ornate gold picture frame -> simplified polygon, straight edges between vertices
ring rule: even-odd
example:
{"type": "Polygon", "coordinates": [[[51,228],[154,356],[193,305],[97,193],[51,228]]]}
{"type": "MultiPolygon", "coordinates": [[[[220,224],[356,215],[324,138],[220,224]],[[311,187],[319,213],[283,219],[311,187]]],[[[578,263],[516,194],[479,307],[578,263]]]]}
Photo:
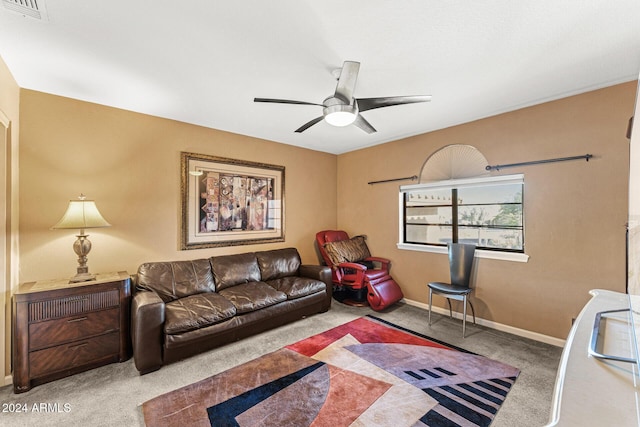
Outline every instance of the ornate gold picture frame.
{"type": "Polygon", "coordinates": [[[182,210],[181,233],[181,250],[277,242],[284,241],[284,195],[285,167],[281,166],[186,152],[181,152],[181,190],[182,210]]]}

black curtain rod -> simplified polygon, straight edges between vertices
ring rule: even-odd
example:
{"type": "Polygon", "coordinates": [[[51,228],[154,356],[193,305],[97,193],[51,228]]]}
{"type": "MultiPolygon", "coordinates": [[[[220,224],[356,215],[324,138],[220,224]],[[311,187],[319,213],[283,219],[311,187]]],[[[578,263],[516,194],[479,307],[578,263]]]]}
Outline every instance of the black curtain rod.
{"type": "Polygon", "coordinates": [[[369,185],[398,181],[407,180],[415,180],[419,177],[416,175],[412,175],[414,176],[399,178],[391,179],[375,181],[368,182],[369,185]]]}
{"type": "Polygon", "coordinates": [[[590,154],[584,154],[586,155],[568,157],[551,159],[534,161],[525,162],[508,164],[502,165],[488,166],[487,165],[485,169],[489,171],[491,170],[495,170],[497,171],[503,168],[522,166],[533,165],[547,163],[566,161],[584,159],[588,162],[594,156],[590,154]]]}

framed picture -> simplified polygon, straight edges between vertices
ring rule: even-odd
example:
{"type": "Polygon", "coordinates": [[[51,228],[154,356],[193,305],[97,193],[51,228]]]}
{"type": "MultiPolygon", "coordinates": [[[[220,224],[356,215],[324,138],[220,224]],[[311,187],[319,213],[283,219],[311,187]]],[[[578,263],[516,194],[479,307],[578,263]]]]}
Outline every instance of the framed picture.
{"type": "Polygon", "coordinates": [[[284,241],[284,195],[285,167],[280,166],[185,152],[181,152],[181,192],[182,206],[181,237],[181,250],[196,249],[225,246],[280,242],[284,241]]]}

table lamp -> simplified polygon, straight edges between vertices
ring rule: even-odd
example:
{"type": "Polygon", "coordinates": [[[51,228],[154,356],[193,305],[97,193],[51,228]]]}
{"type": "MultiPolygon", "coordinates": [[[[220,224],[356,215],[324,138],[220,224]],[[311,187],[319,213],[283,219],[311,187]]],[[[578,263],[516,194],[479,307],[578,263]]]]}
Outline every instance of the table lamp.
{"type": "Polygon", "coordinates": [[[78,261],[77,274],[69,280],[71,283],[95,280],[95,275],[88,272],[87,260],[87,256],[91,249],[91,244],[84,229],[93,228],[111,227],[111,226],[102,216],[93,200],[87,200],[85,195],[81,194],[77,200],[70,200],[68,207],[62,218],[52,229],[79,229],[80,233],[73,245],[73,249],[78,256],[78,261]]]}

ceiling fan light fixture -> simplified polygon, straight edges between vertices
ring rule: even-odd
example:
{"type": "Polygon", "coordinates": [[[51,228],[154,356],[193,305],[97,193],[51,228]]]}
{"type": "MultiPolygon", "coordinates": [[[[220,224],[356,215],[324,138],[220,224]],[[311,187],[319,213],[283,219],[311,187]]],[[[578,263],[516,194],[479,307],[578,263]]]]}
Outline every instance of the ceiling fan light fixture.
{"type": "Polygon", "coordinates": [[[324,107],[324,117],[325,121],[331,125],[339,127],[347,126],[351,124],[356,120],[358,112],[354,106],[350,105],[332,105],[334,106],[324,107]]]}
{"type": "Polygon", "coordinates": [[[314,118],[294,131],[300,134],[323,120],[333,126],[340,127],[345,127],[352,124],[370,135],[377,130],[359,113],[375,109],[399,105],[430,101],[431,95],[421,95],[363,98],[356,98],[354,94],[360,65],[357,61],[344,61],[343,68],[336,70],[332,73],[338,80],[334,94],[326,98],[322,104],[286,99],[260,98],[254,98],[254,102],[260,102],[302,105],[323,106],[323,114],[314,118]]]}

